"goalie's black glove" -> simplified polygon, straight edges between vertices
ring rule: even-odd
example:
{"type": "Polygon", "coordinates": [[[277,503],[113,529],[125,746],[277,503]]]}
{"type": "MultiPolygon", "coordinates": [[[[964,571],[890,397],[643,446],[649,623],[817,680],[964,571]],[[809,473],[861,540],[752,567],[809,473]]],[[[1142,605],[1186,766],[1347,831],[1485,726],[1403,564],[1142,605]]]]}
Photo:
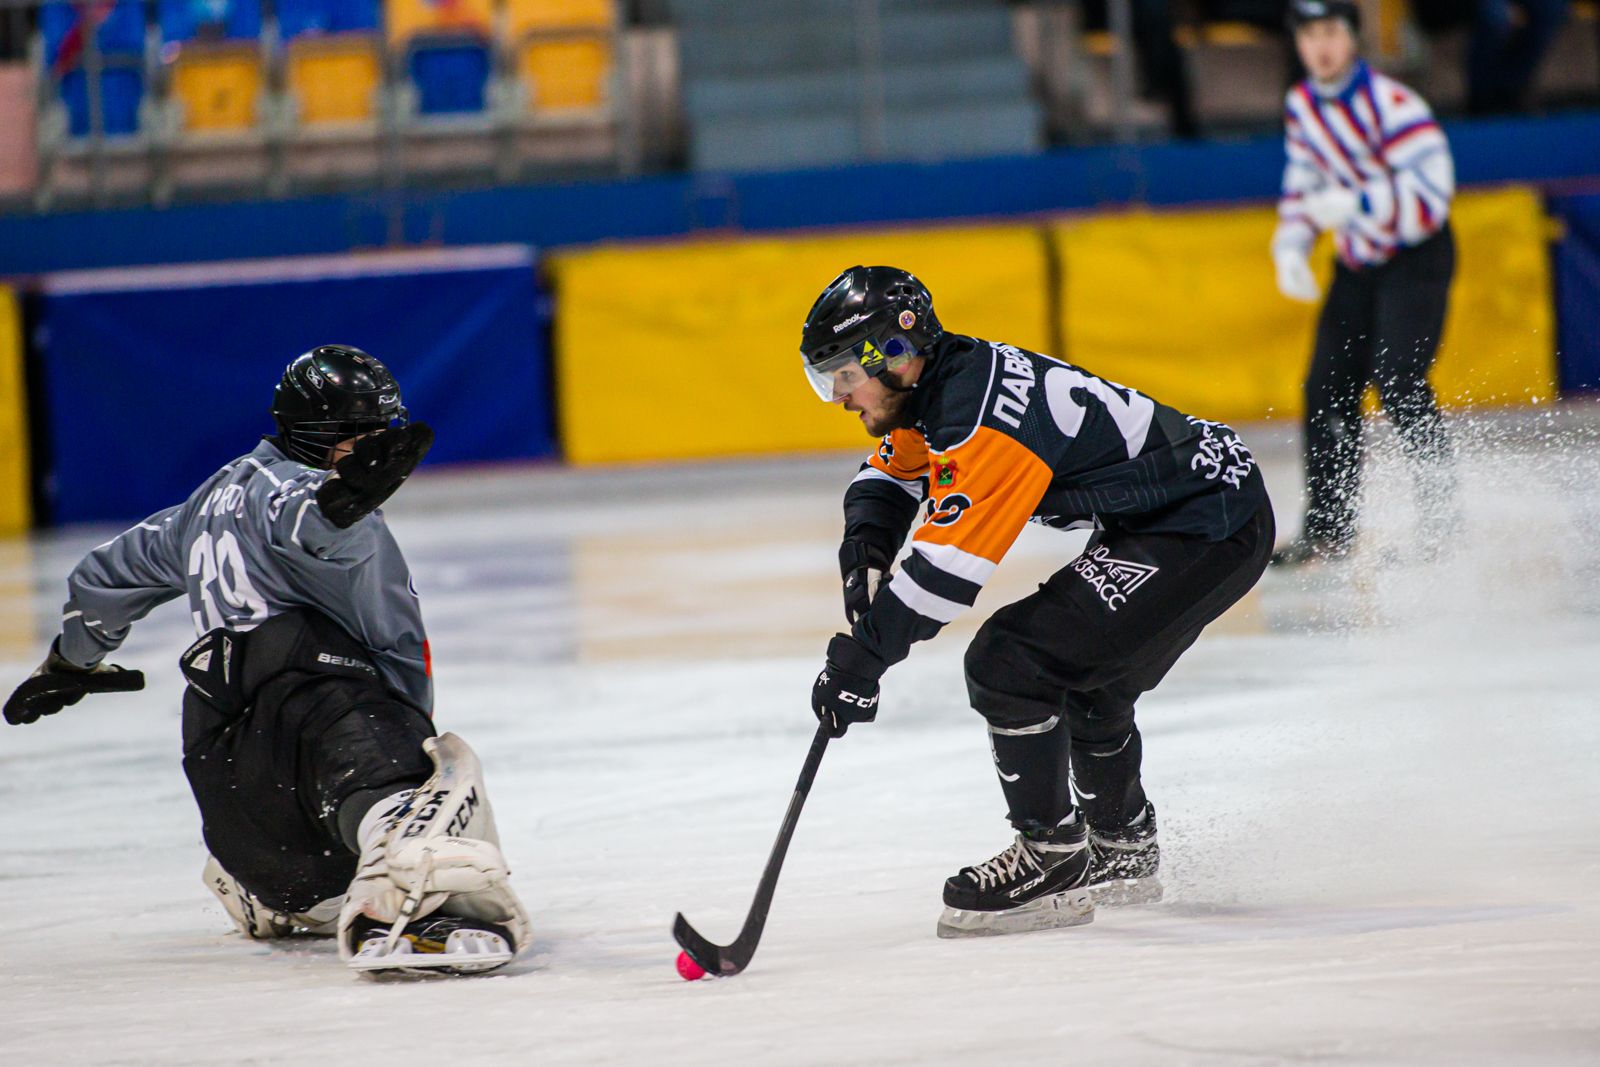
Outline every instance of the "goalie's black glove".
{"type": "Polygon", "coordinates": [[[143,672],[103,663],[93,668],[78,667],[60,656],[54,644],[43,664],[16,689],[4,705],[4,719],[14,725],[31,724],[42,716],[54,714],[66,707],[78,703],[86,694],[101,692],[122,692],[142,690],[145,684],[143,672]]]}
{"type": "Polygon", "coordinates": [[[363,437],[355,443],[351,452],[336,463],[332,472],[317,491],[317,503],[324,516],[339,529],[346,529],[379,507],[394,493],[421,461],[433,444],[434,433],[425,423],[417,422],[401,427],[383,430],[363,437]]]}
{"type": "Polygon", "coordinates": [[[840,545],[839,558],[847,623],[852,626],[867,610],[884,580],[892,561],[890,556],[874,545],[858,540],[847,540],[840,545]]]}
{"type": "Polygon", "coordinates": [[[842,737],[851,723],[874,721],[879,701],[879,679],[885,668],[881,660],[850,636],[837,633],[829,643],[826,664],[814,683],[812,698],[813,710],[819,721],[828,725],[831,738],[842,737]]]}

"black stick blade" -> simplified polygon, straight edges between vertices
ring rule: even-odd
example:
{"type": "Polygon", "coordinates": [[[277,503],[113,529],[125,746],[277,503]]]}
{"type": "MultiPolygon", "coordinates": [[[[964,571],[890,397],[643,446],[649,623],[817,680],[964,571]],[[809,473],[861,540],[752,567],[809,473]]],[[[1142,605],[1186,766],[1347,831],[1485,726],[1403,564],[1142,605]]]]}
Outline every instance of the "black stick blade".
{"type": "Polygon", "coordinates": [[[740,973],[749,963],[754,953],[737,953],[738,944],[726,947],[714,945],[697,931],[680,912],[675,918],[673,929],[673,937],[687,955],[709,974],[716,976],[730,976],[740,973]]]}
{"type": "Polygon", "coordinates": [[[673,928],[674,938],[686,954],[710,975],[730,976],[743,972],[753,957],[763,932],[785,856],[802,808],[829,740],[829,725],[824,723],[818,727],[781,827],[741,931],[733,943],[727,946],[717,946],[696,932],[680,912],[676,917],[673,928]]]}

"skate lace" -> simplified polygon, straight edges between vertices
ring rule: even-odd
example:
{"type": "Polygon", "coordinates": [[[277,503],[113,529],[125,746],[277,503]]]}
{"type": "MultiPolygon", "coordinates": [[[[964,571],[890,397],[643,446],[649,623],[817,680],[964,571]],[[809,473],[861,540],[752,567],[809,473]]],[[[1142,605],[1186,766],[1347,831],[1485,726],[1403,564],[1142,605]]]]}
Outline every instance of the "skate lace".
{"type": "Polygon", "coordinates": [[[987,889],[991,884],[998,886],[1008,881],[1016,880],[1030,871],[1042,874],[1044,870],[1034,851],[1022,837],[1018,836],[1015,842],[1008,848],[990,860],[969,868],[979,890],[987,889]]]}

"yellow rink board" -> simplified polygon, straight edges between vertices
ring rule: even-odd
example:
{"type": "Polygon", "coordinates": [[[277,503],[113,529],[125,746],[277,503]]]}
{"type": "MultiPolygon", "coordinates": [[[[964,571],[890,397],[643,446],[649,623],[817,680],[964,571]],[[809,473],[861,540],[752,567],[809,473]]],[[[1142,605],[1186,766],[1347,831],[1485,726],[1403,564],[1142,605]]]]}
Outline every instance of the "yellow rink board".
{"type": "Polygon", "coordinates": [[[27,531],[31,524],[31,511],[29,477],[29,441],[23,358],[23,344],[20,308],[13,289],[0,285],[0,536],[16,535],[27,531]]]}
{"type": "Polygon", "coordinates": [[[1033,226],[972,226],[805,237],[712,240],[639,247],[608,246],[558,255],[551,261],[557,296],[556,359],[558,410],[565,457],[576,464],[784,452],[871,445],[857,418],[820,401],[804,378],[798,352],[802,322],[814,299],[839,272],[855,264],[890,264],[910,270],[931,287],[942,321],[960,331],[1040,349],[1048,345],[1047,255],[1041,230],[1033,226]]]}
{"type": "MultiPolygon", "coordinates": [[[[1054,227],[1062,256],[1061,332],[1066,358],[1188,412],[1226,421],[1299,416],[1302,406],[1301,387],[1310,358],[1317,307],[1288,301],[1277,293],[1268,246],[1276,220],[1272,207],[1222,211],[1124,214],[1062,221],[1054,227]]],[[[1442,345],[1432,378],[1445,405],[1518,404],[1553,397],[1555,387],[1554,327],[1545,220],[1537,193],[1522,187],[1463,193],[1452,208],[1459,258],[1442,345]]],[[[1313,261],[1324,292],[1332,274],[1332,246],[1324,238],[1313,261]]]]}

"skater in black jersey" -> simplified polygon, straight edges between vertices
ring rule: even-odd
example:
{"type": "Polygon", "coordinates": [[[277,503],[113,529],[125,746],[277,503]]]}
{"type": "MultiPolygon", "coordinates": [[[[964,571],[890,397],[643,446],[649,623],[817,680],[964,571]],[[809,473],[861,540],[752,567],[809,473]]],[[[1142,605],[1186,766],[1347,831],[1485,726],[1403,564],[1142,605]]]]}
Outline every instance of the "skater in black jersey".
{"type": "Polygon", "coordinates": [[[1084,550],[1031,595],[994,612],[968,648],[965,661],[969,701],[987,721],[996,767],[1016,837],[997,857],[960,870],[945,884],[941,936],[1000,933],[1087,922],[1095,905],[1160,899],[1155,814],[1140,780],[1142,745],[1133,709],[1204,629],[1255,584],[1266,565],[1274,534],[1273,513],[1251,452],[1231,427],[1185,414],[1063,361],[1006,344],[945,332],[922,282],[895,267],[853,267],[826,288],[806,319],[801,349],[806,373],[822,400],[842,403],[880,443],[846,491],[840,562],[849,632],[834,636],[813,691],[813,711],[838,734],[876,716],[880,675],[970,605],[1026,523],[1094,531],[1084,550]],[[912,548],[896,571],[893,562],[910,533],[912,548]]]}

